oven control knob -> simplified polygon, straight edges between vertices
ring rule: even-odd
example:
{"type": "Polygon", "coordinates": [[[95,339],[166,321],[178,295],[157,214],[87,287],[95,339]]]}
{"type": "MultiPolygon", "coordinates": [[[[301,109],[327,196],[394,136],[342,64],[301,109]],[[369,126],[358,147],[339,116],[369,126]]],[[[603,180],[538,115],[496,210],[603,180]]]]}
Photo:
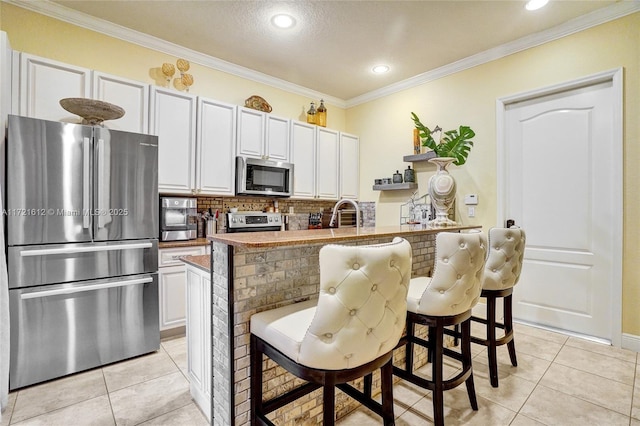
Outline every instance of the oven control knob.
{"type": "Polygon", "coordinates": [[[235,217],[231,219],[232,223],[236,223],[236,218],[235,217]]]}
{"type": "Polygon", "coordinates": [[[273,220],[274,219],[270,217],[268,218],[269,222],[272,222],[273,220]]]}

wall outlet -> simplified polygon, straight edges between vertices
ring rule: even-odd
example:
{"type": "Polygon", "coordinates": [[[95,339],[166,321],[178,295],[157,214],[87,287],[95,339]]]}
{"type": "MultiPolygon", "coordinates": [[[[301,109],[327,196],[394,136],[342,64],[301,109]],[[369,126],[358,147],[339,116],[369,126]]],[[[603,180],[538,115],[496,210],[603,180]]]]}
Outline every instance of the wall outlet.
{"type": "Polygon", "coordinates": [[[468,194],[466,195],[465,196],[465,205],[477,205],[478,203],[478,198],[477,194],[468,194]]]}

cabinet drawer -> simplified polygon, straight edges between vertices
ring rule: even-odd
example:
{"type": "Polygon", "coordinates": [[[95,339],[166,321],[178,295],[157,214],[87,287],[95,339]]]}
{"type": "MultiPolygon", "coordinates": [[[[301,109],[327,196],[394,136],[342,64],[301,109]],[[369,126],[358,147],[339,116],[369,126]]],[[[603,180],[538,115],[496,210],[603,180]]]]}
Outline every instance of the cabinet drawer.
{"type": "Polygon", "coordinates": [[[183,256],[194,255],[201,255],[205,254],[205,246],[197,246],[195,247],[174,248],[160,249],[159,252],[159,267],[171,266],[178,265],[185,265],[179,258],[183,256]]]}

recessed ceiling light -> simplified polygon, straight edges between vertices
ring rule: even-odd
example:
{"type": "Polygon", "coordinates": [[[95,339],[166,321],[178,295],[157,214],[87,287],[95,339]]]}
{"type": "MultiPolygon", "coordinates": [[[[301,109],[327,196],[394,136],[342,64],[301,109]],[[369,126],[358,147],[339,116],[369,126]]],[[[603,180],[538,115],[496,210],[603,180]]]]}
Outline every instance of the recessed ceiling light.
{"type": "Polygon", "coordinates": [[[386,65],[378,65],[372,68],[372,72],[378,74],[382,74],[388,72],[390,68],[386,65]]]}
{"type": "Polygon", "coordinates": [[[285,14],[279,14],[274,16],[273,16],[271,20],[273,24],[274,25],[279,28],[286,29],[290,28],[294,26],[296,22],[294,18],[292,16],[285,14]]]}
{"type": "Polygon", "coordinates": [[[526,9],[531,11],[539,9],[545,6],[548,2],[548,0],[529,0],[526,4],[526,9]]]}

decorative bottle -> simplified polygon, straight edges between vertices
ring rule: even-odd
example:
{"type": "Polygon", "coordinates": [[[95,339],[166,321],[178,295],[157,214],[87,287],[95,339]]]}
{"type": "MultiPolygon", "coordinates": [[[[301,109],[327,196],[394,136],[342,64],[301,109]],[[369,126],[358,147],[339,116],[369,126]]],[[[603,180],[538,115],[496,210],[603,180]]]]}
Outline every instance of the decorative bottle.
{"type": "Polygon", "coordinates": [[[404,171],[404,182],[415,182],[415,174],[413,169],[411,169],[411,166],[407,166],[409,167],[404,171]]]}
{"type": "Polygon", "coordinates": [[[325,105],[324,107],[323,99],[321,99],[320,104],[317,109],[316,120],[316,124],[323,127],[326,127],[326,119],[327,111],[325,105]]]}
{"type": "Polygon", "coordinates": [[[393,183],[402,183],[403,181],[402,173],[401,175],[397,169],[396,173],[393,174],[393,183]]]}
{"type": "Polygon", "coordinates": [[[307,123],[313,124],[317,124],[317,116],[316,112],[315,103],[311,101],[310,108],[307,112],[307,123]]]}

